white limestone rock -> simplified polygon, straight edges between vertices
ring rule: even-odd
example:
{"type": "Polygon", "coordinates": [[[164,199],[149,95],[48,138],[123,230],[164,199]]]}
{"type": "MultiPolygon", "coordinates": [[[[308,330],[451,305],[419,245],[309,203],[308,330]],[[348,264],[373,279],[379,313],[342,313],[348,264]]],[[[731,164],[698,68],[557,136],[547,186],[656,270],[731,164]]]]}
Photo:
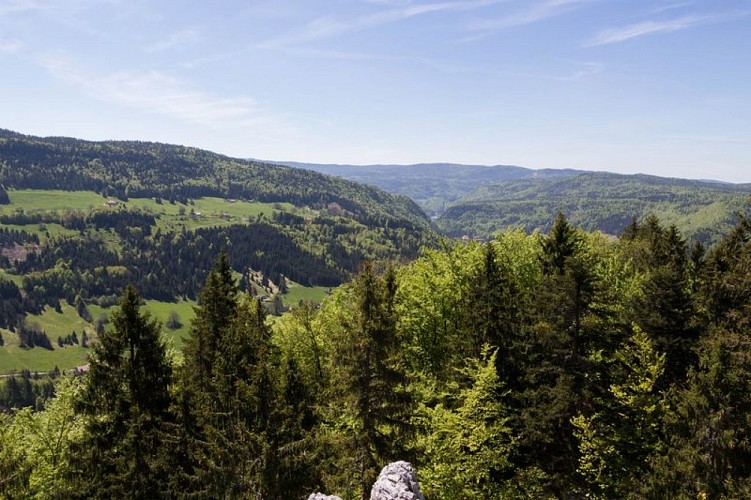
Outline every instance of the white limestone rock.
{"type": "Polygon", "coordinates": [[[415,471],[410,463],[402,461],[398,461],[387,465],[381,472],[378,479],[372,488],[370,500],[425,500],[423,495],[421,494],[415,471]]]}

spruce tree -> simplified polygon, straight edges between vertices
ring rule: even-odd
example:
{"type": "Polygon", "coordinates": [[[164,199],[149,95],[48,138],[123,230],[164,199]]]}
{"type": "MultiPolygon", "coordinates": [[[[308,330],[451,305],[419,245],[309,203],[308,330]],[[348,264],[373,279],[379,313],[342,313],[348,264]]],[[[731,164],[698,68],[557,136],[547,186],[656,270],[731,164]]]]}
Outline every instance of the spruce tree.
{"type": "Polygon", "coordinates": [[[645,275],[642,293],[634,298],[632,306],[631,320],[654,339],[657,349],[666,354],[665,372],[659,384],[660,389],[665,389],[674,384],[683,382],[688,370],[696,365],[697,360],[693,351],[699,336],[695,308],[691,294],[691,267],[686,242],[675,227],[663,228],[656,217],[648,216],[644,225],[639,227],[634,245],[642,249],[641,262],[637,261],[645,275]]]}
{"type": "Polygon", "coordinates": [[[86,438],[78,453],[82,475],[79,486],[82,496],[103,497],[155,498],[165,495],[166,478],[169,468],[162,459],[166,454],[165,433],[170,417],[169,409],[171,401],[169,390],[173,370],[166,357],[166,349],[160,338],[160,324],[147,313],[140,311],[141,298],[130,284],[122,296],[119,310],[113,314],[113,328],[102,334],[90,359],[90,366],[84,390],[77,407],[86,420],[86,438]]]}
{"type": "Polygon", "coordinates": [[[211,375],[216,356],[217,347],[223,332],[228,326],[234,317],[237,306],[237,296],[238,290],[225,252],[221,252],[215,265],[207,277],[206,282],[200,294],[200,306],[195,308],[196,315],[192,325],[191,331],[184,348],[183,385],[197,393],[209,391],[211,375]]]}
{"type": "Polygon", "coordinates": [[[751,420],[751,350],[747,332],[737,333],[718,327],[702,342],[699,351],[699,368],[690,370],[687,387],[674,393],[671,401],[673,410],[667,414],[663,427],[665,452],[653,459],[653,472],[646,480],[645,496],[653,498],[673,497],[686,498],[748,498],[751,493],[751,420]]]}
{"type": "Polygon", "coordinates": [[[571,421],[581,405],[591,399],[591,376],[593,371],[588,358],[588,338],[585,321],[595,289],[595,281],[587,248],[581,234],[559,213],[548,235],[541,240],[541,267],[543,277],[536,297],[534,322],[527,327],[520,341],[519,352],[524,353],[520,368],[515,419],[511,422],[520,438],[515,461],[518,469],[538,468],[544,471],[552,481],[548,488],[556,495],[565,496],[575,487],[571,482],[578,458],[578,451],[571,421]]]}
{"type": "Polygon", "coordinates": [[[383,464],[401,457],[396,456],[404,452],[399,448],[404,445],[403,433],[407,430],[407,418],[411,410],[411,400],[405,392],[406,378],[398,362],[397,351],[399,344],[396,332],[396,319],[394,311],[394,295],[396,291],[396,278],[392,269],[387,270],[383,277],[376,276],[370,263],[366,263],[352,284],[353,318],[346,326],[344,338],[338,339],[335,354],[337,365],[335,369],[333,390],[337,395],[333,403],[340,408],[351,408],[353,425],[348,438],[351,445],[350,453],[355,465],[353,472],[363,499],[368,498],[371,486],[383,464]]]}
{"type": "Polygon", "coordinates": [[[226,253],[221,252],[213,269],[210,271],[200,295],[200,305],[194,309],[196,314],[183,350],[184,362],[180,370],[175,412],[178,416],[180,427],[179,449],[175,450],[175,455],[180,464],[174,488],[187,492],[205,492],[207,485],[203,484],[206,477],[206,463],[208,462],[207,431],[216,412],[214,390],[212,379],[217,358],[217,351],[223,335],[235,316],[237,307],[237,287],[232,276],[226,253]]]}
{"type": "Polygon", "coordinates": [[[466,309],[467,318],[465,322],[466,336],[471,342],[470,349],[464,354],[472,359],[479,359],[485,344],[498,349],[497,362],[499,367],[509,363],[510,351],[518,325],[517,314],[513,300],[514,293],[512,284],[498,262],[495,248],[492,242],[488,242],[483,246],[481,263],[472,280],[472,284],[469,290],[469,299],[466,309]]]}
{"type": "Polygon", "coordinates": [[[261,301],[247,297],[237,308],[236,314],[218,342],[216,355],[211,377],[211,392],[207,402],[212,412],[205,416],[204,424],[209,448],[207,452],[213,466],[207,471],[210,475],[210,495],[229,496],[250,495],[265,497],[278,488],[274,480],[276,451],[273,446],[272,423],[275,419],[276,393],[274,382],[274,373],[278,363],[275,347],[271,344],[271,332],[266,322],[266,313],[261,301]]]}

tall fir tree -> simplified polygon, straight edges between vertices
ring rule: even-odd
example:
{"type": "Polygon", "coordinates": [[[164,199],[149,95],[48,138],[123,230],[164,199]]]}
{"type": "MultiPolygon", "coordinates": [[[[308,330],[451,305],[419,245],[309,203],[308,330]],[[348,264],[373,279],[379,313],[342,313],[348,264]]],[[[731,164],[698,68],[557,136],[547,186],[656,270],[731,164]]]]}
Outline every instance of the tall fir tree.
{"type": "Polygon", "coordinates": [[[499,264],[494,244],[488,241],[483,247],[480,266],[474,274],[469,290],[469,300],[466,306],[466,317],[464,322],[465,336],[470,342],[469,349],[463,354],[469,359],[478,360],[485,346],[489,345],[497,350],[496,357],[497,368],[503,367],[504,375],[511,376],[516,375],[510,366],[512,362],[512,350],[519,327],[518,314],[514,300],[513,285],[506,272],[499,264]]]}
{"type": "Polygon", "coordinates": [[[661,391],[675,384],[683,383],[689,369],[696,366],[697,360],[694,351],[702,326],[692,294],[696,287],[697,279],[696,272],[702,264],[702,256],[697,254],[691,257],[686,242],[675,226],[663,227],[656,216],[650,214],[641,224],[635,223],[621,242],[621,249],[624,255],[631,258],[635,268],[643,278],[640,293],[634,295],[627,306],[627,320],[636,324],[653,339],[656,348],[666,355],[665,370],[658,384],[661,391]]]}
{"type": "Polygon", "coordinates": [[[86,438],[77,453],[82,477],[78,485],[81,496],[99,498],[156,498],[168,495],[166,478],[171,470],[167,457],[166,434],[171,417],[169,411],[171,400],[169,389],[172,378],[172,367],[167,359],[165,346],[160,338],[161,326],[147,312],[140,312],[141,299],[133,286],[129,285],[122,296],[119,310],[112,314],[112,329],[104,332],[94,348],[84,390],[78,404],[79,411],[85,418],[86,438]]]}
{"type": "Polygon", "coordinates": [[[690,370],[687,387],[673,393],[671,410],[666,416],[663,428],[664,451],[653,458],[653,472],[645,478],[644,496],[654,498],[748,498],[751,494],[751,421],[751,349],[747,331],[739,333],[717,328],[701,344],[699,351],[699,368],[690,370]]]}
{"type": "Polygon", "coordinates": [[[584,321],[595,289],[595,281],[589,256],[582,235],[559,212],[548,235],[541,239],[541,256],[542,280],[539,285],[533,322],[528,325],[518,348],[525,355],[520,367],[515,419],[511,422],[520,438],[514,459],[519,470],[539,468],[545,472],[550,480],[549,488],[554,494],[564,496],[574,489],[572,482],[578,459],[578,449],[571,422],[579,407],[591,398],[588,374],[592,371],[589,363],[584,321]]]}

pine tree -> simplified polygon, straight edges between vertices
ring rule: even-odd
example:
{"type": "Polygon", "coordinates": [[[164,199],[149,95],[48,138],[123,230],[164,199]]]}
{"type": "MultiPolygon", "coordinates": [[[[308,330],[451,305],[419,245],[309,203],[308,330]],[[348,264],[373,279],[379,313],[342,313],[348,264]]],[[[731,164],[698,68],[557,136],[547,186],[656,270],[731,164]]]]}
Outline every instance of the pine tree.
{"type": "Polygon", "coordinates": [[[585,326],[596,284],[590,255],[581,234],[559,213],[548,236],[541,240],[541,265],[543,277],[537,292],[533,322],[520,337],[518,351],[523,353],[523,361],[519,363],[519,381],[513,425],[520,438],[514,459],[518,469],[539,468],[549,475],[552,482],[549,486],[554,495],[566,496],[575,488],[572,482],[578,457],[578,451],[571,421],[582,405],[592,398],[592,376],[595,372],[589,361],[589,336],[585,326]]]}
{"type": "Polygon", "coordinates": [[[276,449],[278,453],[276,489],[271,496],[303,497],[315,488],[319,481],[318,466],[313,447],[314,443],[313,430],[317,420],[313,407],[315,403],[311,391],[306,385],[294,357],[289,357],[284,368],[284,381],[281,391],[277,420],[279,424],[275,430],[276,449]]]}
{"type": "Polygon", "coordinates": [[[196,315],[191,330],[190,335],[185,344],[184,355],[185,360],[183,370],[185,386],[190,387],[195,391],[200,392],[209,390],[209,382],[216,355],[217,347],[223,332],[229,325],[235,315],[238,289],[233,278],[226,253],[221,252],[214,267],[210,272],[200,295],[200,306],[195,308],[196,315]]]}
{"type": "Polygon", "coordinates": [[[641,239],[643,251],[641,265],[646,276],[642,294],[636,297],[632,306],[633,321],[654,339],[657,349],[666,354],[665,372],[659,384],[661,389],[665,389],[674,384],[683,382],[688,370],[696,365],[696,357],[693,351],[699,336],[699,331],[695,319],[695,309],[691,295],[690,265],[687,245],[674,225],[664,230],[655,216],[649,216],[637,231],[636,246],[641,239]]]}
{"type": "Polygon", "coordinates": [[[498,366],[507,366],[510,361],[510,352],[518,326],[517,314],[513,300],[514,292],[510,281],[497,261],[496,249],[491,241],[483,246],[481,263],[472,280],[466,312],[467,316],[464,324],[467,338],[472,340],[472,345],[464,355],[474,360],[479,358],[485,345],[498,349],[497,360],[498,366]]]}
{"type": "Polygon", "coordinates": [[[86,439],[78,451],[82,475],[79,486],[82,495],[96,497],[156,498],[164,494],[168,468],[160,458],[166,454],[164,432],[170,418],[169,409],[171,401],[169,390],[172,374],[171,366],[166,357],[166,349],[160,338],[160,324],[146,313],[140,311],[141,299],[134,288],[129,285],[122,296],[119,310],[113,314],[113,329],[102,334],[90,359],[90,366],[83,394],[79,402],[79,410],[86,420],[86,439]]]}

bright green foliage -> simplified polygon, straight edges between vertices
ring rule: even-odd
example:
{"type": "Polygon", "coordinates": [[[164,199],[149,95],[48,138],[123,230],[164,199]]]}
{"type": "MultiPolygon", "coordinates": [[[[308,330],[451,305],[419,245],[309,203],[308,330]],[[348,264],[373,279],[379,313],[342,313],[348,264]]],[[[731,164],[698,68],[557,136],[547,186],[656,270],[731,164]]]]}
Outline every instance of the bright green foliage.
{"type": "Polygon", "coordinates": [[[610,498],[621,492],[629,491],[633,486],[648,469],[647,458],[657,450],[660,424],[665,408],[662,395],[656,390],[656,384],[664,369],[665,355],[657,352],[647,334],[634,326],[634,332],[622,348],[616,352],[610,389],[610,397],[601,411],[590,416],[579,414],[573,420],[574,432],[579,444],[579,473],[585,478],[587,493],[610,498]]]}
{"type": "Polygon", "coordinates": [[[323,330],[318,324],[323,315],[317,314],[317,306],[313,302],[303,301],[291,311],[280,318],[275,324],[273,341],[288,358],[293,360],[298,373],[308,387],[314,388],[315,392],[321,391],[325,383],[324,350],[326,339],[323,334],[323,330]]]}
{"type": "Polygon", "coordinates": [[[12,416],[0,414],[0,495],[4,498],[21,498],[29,493],[28,483],[31,471],[23,441],[23,436],[25,429],[15,425],[12,416]]]}
{"type": "Polygon", "coordinates": [[[425,408],[426,429],[419,442],[424,448],[426,462],[420,473],[424,491],[427,497],[441,499],[472,498],[501,498],[505,488],[501,476],[510,470],[509,457],[513,442],[507,409],[499,402],[500,393],[503,389],[502,383],[496,371],[496,352],[489,356],[486,348],[485,360],[476,362],[468,374],[472,384],[459,392],[455,408],[448,408],[440,404],[434,408],[425,408]]]}
{"type": "Polygon", "coordinates": [[[471,245],[446,247],[441,251],[426,250],[423,256],[400,272],[400,286],[397,292],[396,310],[399,318],[398,327],[402,336],[406,339],[411,371],[418,372],[426,370],[435,377],[444,380],[453,376],[453,368],[460,366],[461,358],[457,355],[462,351],[461,346],[466,343],[464,323],[466,300],[472,286],[467,270],[477,267],[480,257],[480,245],[471,245]]]}
{"type": "Polygon", "coordinates": [[[29,409],[20,410],[11,418],[0,424],[0,469],[4,480],[0,480],[0,495],[4,498],[67,498],[75,496],[77,492],[70,479],[74,471],[71,462],[71,445],[80,442],[83,437],[83,418],[74,412],[74,402],[79,396],[81,385],[80,380],[65,377],[56,384],[57,396],[48,403],[44,410],[36,413],[29,409]]]}
{"type": "Polygon", "coordinates": [[[165,433],[167,424],[171,419],[169,411],[171,400],[169,389],[173,369],[167,360],[165,347],[160,338],[161,325],[146,313],[141,313],[141,299],[133,287],[129,286],[122,297],[119,310],[112,314],[112,329],[102,334],[92,356],[84,390],[79,400],[80,413],[85,417],[86,436],[78,451],[80,472],[79,493],[85,496],[102,497],[125,496],[136,498],[152,498],[165,494],[168,466],[163,459],[166,452],[165,433]]]}

